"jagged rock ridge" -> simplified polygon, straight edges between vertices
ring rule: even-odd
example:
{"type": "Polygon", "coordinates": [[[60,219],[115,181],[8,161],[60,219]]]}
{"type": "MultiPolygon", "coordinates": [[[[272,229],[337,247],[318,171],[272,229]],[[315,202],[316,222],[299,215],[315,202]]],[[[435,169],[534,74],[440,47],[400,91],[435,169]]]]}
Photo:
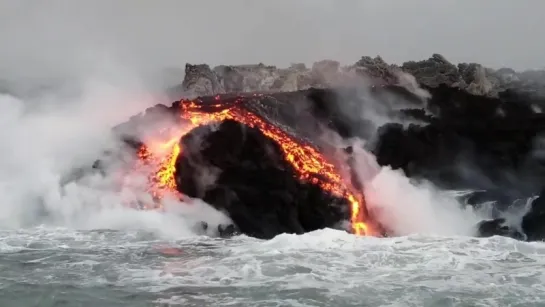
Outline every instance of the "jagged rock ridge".
{"type": "Polygon", "coordinates": [[[407,84],[407,78],[414,79],[421,85],[434,88],[442,84],[461,89],[469,93],[481,96],[498,97],[499,93],[509,90],[515,90],[521,93],[534,96],[545,96],[545,71],[537,70],[518,72],[508,68],[494,69],[484,67],[476,63],[462,63],[455,65],[439,54],[433,54],[429,59],[420,61],[408,61],[399,66],[387,63],[379,56],[373,58],[366,55],[352,65],[343,66],[337,61],[325,60],[314,63],[309,69],[303,64],[295,64],[287,68],[279,68],[263,64],[251,65],[222,65],[212,69],[206,64],[186,64],[185,77],[181,85],[172,90],[173,96],[178,97],[183,95],[192,97],[225,93],[267,91],[280,92],[302,90],[312,87],[319,88],[343,85],[344,86],[359,85],[363,82],[375,84],[407,84]]]}

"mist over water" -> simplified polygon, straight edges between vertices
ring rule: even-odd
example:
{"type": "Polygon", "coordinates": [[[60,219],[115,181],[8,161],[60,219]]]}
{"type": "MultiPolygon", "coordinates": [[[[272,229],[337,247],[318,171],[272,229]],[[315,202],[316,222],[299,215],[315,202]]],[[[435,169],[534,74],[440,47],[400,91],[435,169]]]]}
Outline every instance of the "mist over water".
{"type": "Polygon", "coordinates": [[[149,212],[138,212],[123,206],[121,201],[131,198],[145,197],[143,186],[132,185],[133,190],[128,189],[118,192],[113,190],[114,182],[108,175],[104,177],[97,174],[90,174],[82,181],[61,185],[63,179],[78,168],[87,168],[107,149],[120,147],[119,142],[111,137],[111,127],[125,121],[130,117],[161,101],[162,97],[150,91],[143,91],[143,85],[131,79],[131,74],[121,79],[119,70],[117,75],[95,75],[82,82],[66,83],[64,88],[47,90],[43,94],[24,99],[5,94],[0,97],[0,140],[4,149],[0,165],[0,228],[30,227],[42,224],[80,229],[108,228],[113,229],[138,228],[162,231],[164,235],[192,235],[192,225],[198,217],[208,217],[216,221],[228,219],[202,203],[196,202],[190,206],[180,206],[188,212],[182,212],[172,204],[167,204],[167,213],[149,212]],[[189,223],[184,224],[184,217],[191,213],[195,216],[189,223]],[[66,86],[72,87],[68,94],[64,93],[66,86]]]}

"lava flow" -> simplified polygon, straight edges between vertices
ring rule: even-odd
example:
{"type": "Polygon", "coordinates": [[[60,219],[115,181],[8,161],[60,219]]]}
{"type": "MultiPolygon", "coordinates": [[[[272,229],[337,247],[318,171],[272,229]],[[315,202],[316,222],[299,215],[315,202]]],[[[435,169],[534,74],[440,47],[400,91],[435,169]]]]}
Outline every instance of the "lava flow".
{"type": "Polygon", "coordinates": [[[183,149],[179,145],[180,138],[195,127],[213,122],[218,122],[229,119],[237,121],[251,127],[257,128],[264,134],[278,143],[283,151],[286,160],[291,163],[299,175],[299,179],[319,185],[322,189],[348,200],[351,206],[351,222],[352,232],[357,235],[378,235],[378,231],[368,224],[363,194],[354,192],[350,185],[345,182],[333,164],[328,162],[313,146],[301,144],[282,130],[243,108],[242,104],[243,100],[239,98],[231,105],[227,107],[223,104],[207,105],[205,111],[202,103],[186,100],[180,101],[181,117],[190,123],[179,129],[171,131],[165,141],[148,143],[140,148],[138,154],[141,161],[156,166],[157,171],[151,174],[149,180],[150,185],[149,192],[156,199],[161,199],[165,193],[171,193],[178,194],[174,177],[176,159],[183,149]],[[219,111],[209,111],[215,108],[219,111]]]}

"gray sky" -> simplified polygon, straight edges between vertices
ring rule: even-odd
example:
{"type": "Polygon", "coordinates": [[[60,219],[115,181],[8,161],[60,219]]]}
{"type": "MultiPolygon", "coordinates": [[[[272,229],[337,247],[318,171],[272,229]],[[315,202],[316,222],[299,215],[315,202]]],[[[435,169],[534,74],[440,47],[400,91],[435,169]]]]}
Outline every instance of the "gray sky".
{"type": "Polygon", "coordinates": [[[452,62],[475,61],[492,67],[505,66],[521,69],[545,66],[545,41],[542,37],[545,26],[545,1],[533,0],[409,0],[405,1],[369,0],[175,0],[0,0],[0,75],[39,77],[67,73],[73,73],[119,65],[140,71],[172,66],[182,66],[186,62],[206,62],[211,64],[264,63],[286,65],[292,62],[309,62],[330,57],[350,64],[363,55],[380,55],[389,62],[424,59],[435,53],[442,53],[452,62]]]}

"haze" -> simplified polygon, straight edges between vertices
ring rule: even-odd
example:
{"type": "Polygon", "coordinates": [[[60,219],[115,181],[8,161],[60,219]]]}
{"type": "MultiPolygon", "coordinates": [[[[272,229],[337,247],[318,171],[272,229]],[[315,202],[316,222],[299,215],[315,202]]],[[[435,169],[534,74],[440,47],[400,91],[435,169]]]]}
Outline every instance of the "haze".
{"type": "Polygon", "coordinates": [[[499,0],[477,1],[434,0],[389,1],[280,0],[270,1],[236,0],[223,1],[207,0],[189,1],[167,0],[119,0],[61,1],[0,0],[0,78],[47,78],[52,76],[77,75],[86,70],[107,69],[112,62],[145,73],[169,67],[182,67],[186,62],[215,64],[264,63],[284,65],[294,62],[309,62],[330,57],[350,64],[363,55],[380,55],[389,62],[398,62],[428,58],[433,53],[442,53],[453,62],[468,61],[477,62],[493,67],[508,66],[517,69],[544,67],[545,41],[540,38],[540,33],[545,24],[542,15],[545,10],[545,2],[499,0]]]}

